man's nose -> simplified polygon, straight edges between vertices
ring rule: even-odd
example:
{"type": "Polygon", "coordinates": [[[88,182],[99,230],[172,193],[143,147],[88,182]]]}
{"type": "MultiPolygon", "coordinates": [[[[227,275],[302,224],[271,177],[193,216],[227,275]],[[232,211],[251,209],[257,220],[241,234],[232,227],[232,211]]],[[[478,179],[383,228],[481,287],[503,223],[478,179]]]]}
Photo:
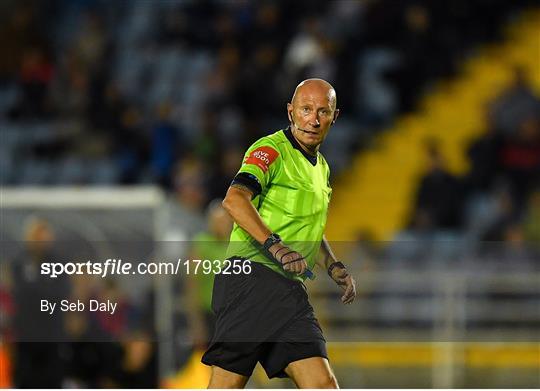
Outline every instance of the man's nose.
{"type": "Polygon", "coordinates": [[[316,113],[311,122],[311,124],[313,127],[318,127],[320,126],[320,122],[317,114],[316,113]]]}

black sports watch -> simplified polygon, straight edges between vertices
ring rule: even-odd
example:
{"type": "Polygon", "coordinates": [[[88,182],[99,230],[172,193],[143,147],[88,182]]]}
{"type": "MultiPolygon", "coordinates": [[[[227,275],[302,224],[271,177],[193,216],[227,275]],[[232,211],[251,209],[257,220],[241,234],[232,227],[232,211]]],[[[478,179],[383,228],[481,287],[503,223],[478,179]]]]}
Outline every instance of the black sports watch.
{"type": "Polygon", "coordinates": [[[269,248],[275,244],[276,244],[282,241],[280,236],[278,234],[274,233],[272,233],[266,240],[263,245],[263,248],[267,251],[269,251],[269,248]]]}

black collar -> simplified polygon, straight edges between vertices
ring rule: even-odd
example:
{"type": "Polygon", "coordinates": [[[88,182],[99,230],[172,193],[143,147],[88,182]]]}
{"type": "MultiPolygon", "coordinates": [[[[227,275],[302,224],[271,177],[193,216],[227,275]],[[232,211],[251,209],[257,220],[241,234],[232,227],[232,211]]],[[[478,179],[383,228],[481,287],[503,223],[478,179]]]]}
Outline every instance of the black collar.
{"type": "Polygon", "coordinates": [[[289,141],[295,149],[299,150],[306,159],[314,166],[317,164],[317,156],[314,156],[310,154],[305,151],[294,137],[291,130],[290,126],[283,130],[283,131],[289,141]]]}

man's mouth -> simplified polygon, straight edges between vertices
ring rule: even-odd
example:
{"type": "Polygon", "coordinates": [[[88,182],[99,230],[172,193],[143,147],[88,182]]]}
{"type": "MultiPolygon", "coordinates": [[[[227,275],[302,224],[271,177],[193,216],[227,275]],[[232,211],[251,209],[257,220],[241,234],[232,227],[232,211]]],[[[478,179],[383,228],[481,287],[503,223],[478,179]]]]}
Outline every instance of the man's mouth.
{"type": "Polygon", "coordinates": [[[318,135],[320,133],[316,132],[310,131],[303,129],[299,129],[305,133],[314,135],[318,135]]]}

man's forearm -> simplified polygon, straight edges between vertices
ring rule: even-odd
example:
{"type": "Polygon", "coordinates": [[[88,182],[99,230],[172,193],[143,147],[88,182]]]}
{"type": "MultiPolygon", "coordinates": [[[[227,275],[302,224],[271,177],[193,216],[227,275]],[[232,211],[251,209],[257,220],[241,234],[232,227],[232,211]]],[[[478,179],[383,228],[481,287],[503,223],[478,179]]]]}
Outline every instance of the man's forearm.
{"type": "Polygon", "coordinates": [[[330,265],[334,262],[338,261],[335,255],[332,250],[330,245],[325,236],[324,234],[321,243],[321,251],[323,256],[318,263],[323,269],[327,270],[330,265]]]}
{"type": "Polygon", "coordinates": [[[261,218],[258,212],[251,202],[251,193],[247,190],[236,187],[230,187],[223,203],[224,207],[238,225],[259,243],[263,244],[272,232],[266,225],[261,218]]]}

